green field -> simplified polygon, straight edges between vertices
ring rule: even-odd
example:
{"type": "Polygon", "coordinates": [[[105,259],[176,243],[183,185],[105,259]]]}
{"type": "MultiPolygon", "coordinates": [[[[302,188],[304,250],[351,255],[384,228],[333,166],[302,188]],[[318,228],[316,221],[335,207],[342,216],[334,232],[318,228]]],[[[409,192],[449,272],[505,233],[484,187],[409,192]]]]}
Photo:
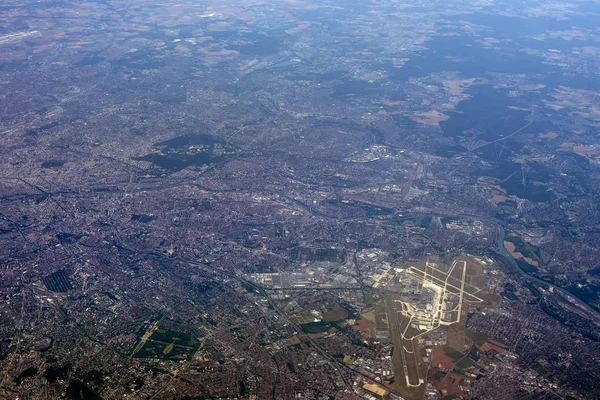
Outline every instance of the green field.
{"type": "MultiPolygon", "coordinates": [[[[541,248],[525,241],[517,235],[510,233],[504,240],[511,242],[515,247],[515,252],[520,253],[525,257],[535,260],[544,265],[548,264],[552,258],[552,254],[541,248]]],[[[530,266],[531,269],[536,267],[530,266]]]]}
{"type": "Polygon", "coordinates": [[[444,348],[445,355],[446,354],[455,363],[463,357],[464,357],[464,354],[463,354],[457,350],[451,347],[448,346],[444,348]]]}
{"type": "Polygon", "coordinates": [[[458,399],[459,397],[457,395],[453,394],[451,395],[445,396],[441,399],[444,400],[449,400],[458,399]]]}
{"type": "Polygon", "coordinates": [[[410,219],[408,219],[404,225],[411,226],[415,226],[423,228],[427,228],[431,225],[432,217],[430,216],[421,216],[410,219]]]}
{"type": "Polygon", "coordinates": [[[162,329],[159,328],[151,335],[150,339],[154,341],[161,341],[167,343],[171,343],[184,346],[191,347],[199,347],[200,343],[198,340],[187,334],[167,329],[162,329]]]}
{"type": "Polygon", "coordinates": [[[415,243],[417,244],[426,245],[430,243],[431,241],[427,236],[419,234],[414,234],[410,236],[410,240],[415,243]]]}
{"type": "Polygon", "coordinates": [[[313,322],[302,324],[301,327],[302,331],[306,333],[310,333],[313,334],[326,332],[330,327],[330,325],[322,321],[318,322],[313,322]]]}
{"type": "Polygon", "coordinates": [[[466,369],[476,365],[476,364],[474,361],[467,357],[466,357],[464,358],[463,358],[459,361],[456,364],[457,367],[462,369],[466,369]]]}
{"type": "Polygon", "coordinates": [[[533,370],[537,372],[539,375],[544,376],[546,373],[547,372],[545,368],[539,364],[536,364],[533,368],[533,370]]]}
{"type": "Polygon", "coordinates": [[[481,333],[468,329],[466,329],[466,336],[470,338],[474,343],[480,346],[484,344],[488,339],[489,338],[485,335],[481,333]]]}
{"type": "MultiPolygon", "coordinates": [[[[134,350],[133,357],[138,358],[155,358],[169,360],[183,360],[188,359],[193,356],[200,347],[200,342],[195,338],[190,335],[180,332],[168,329],[159,328],[155,330],[138,351],[134,350]]],[[[138,342],[137,348],[142,343],[138,342]]],[[[140,335],[140,341],[143,339],[140,335]]]]}

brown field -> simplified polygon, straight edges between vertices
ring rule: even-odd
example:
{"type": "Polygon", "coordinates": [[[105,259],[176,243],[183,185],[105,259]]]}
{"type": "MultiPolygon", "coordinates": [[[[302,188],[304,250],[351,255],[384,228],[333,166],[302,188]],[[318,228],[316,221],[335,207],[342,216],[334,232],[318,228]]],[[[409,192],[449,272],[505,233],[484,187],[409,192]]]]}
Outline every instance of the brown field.
{"type": "Polygon", "coordinates": [[[382,397],[386,396],[389,392],[385,387],[379,384],[374,383],[365,381],[363,380],[361,384],[362,388],[366,390],[376,394],[382,397]]]}
{"type": "Polygon", "coordinates": [[[410,116],[410,119],[417,123],[426,124],[428,125],[439,126],[439,122],[445,121],[449,119],[449,116],[440,112],[435,110],[430,111],[416,114],[410,116]]]}
{"type": "Polygon", "coordinates": [[[491,199],[492,201],[497,203],[501,203],[507,200],[509,200],[509,197],[504,196],[500,195],[494,194],[491,199]]]}
{"type": "Polygon", "coordinates": [[[294,335],[287,339],[290,343],[292,345],[297,345],[301,343],[301,342],[300,338],[296,335],[294,335]]]}
{"type": "Polygon", "coordinates": [[[432,367],[450,370],[455,366],[451,358],[447,356],[443,349],[448,346],[442,345],[437,345],[433,347],[432,358],[432,367]]]}
{"type": "Polygon", "coordinates": [[[587,156],[585,155],[590,156],[600,154],[600,151],[599,151],[595,149],[591,149],[584,146],[574,146],[572,151],[578,155],[587,156]]]}
{"type": "Polygon", "coordinates": [[[353,328],[359,331],[362,333],[362,340],[365,340],[369,338],[375,325],[374,321],[375,317],[372,312],[368,312],[361,315],[359,321],[358,319],[357,324],[353,328]]]}
{"type": "Polygon", "coordinates": [[[463,378],[459,375],[449,373],[443,381],[441,385],[441,391],[444,396],[450,396],[454,395],[459,397],[457,398],[468,398],[462,391],[460,387],[460,384],[463,378]]]}
{"type": "Polygon", "coordinates": [[[559,145],[560,150],[569,150],[579,155],[584,156],[592,156],[600,154],[600,150],[590,148],[582,145],[578,145],[572,142],[564,142],[559,145]]]}
{"type": "Polygon", "coordinates": [[[398,106],[404,104],[404,102],[402,101],[394,101],[386,99],[382,99],[377,102],[380,104],[382,104],[388,106],[398,106]]]}
{"type": "Polygon", "coordinates": [[[468,79],[461,79],[449,80],[446,85],[447,85],[449,93],[454,96],[460,96],[476,82],[476,78],[472,78],[468,79]]]}
{"type": "Polygon", "coordinates": [[[540,132],[539,134],[538,132],[538,137],[540,138],[544,138],[553,139],[559,136],[557,133],[553,132],[549,132],[545,134],[540,132]]]}
{"type": "Polygon", "coordinates": [[[494,340],[490,339],[481,346],[481,351],[486,352],[490,350],[493,350],[499,353],[505,350],[506,350],[507,347],[501,343],[494,340]]]}
{"type": "Polygon", "coordinates": [[[596,98],[596,93],[592,91],[580,89],[574,89],[561,86],[560,88],[556,90],[552,96],[554,101],[545,101],[546,106],[554,110],[568,109],[570,115],[587,119],[590,123],[600,123],[600,107],[597,103],[596,98]]]}
{"type": "Polygon", "coordinates": [[[338,321],[344,320],[344,319],[348,318],[349,314],[348,310],[338,305],[335,305],[332,309],[322,313],[322,319],[327,322],[338,321]]]}
{"type": "Polygon", "coordinates": [[[536,266],[534,267],[539,267],[539,263],[536,261],[528,257],[524,257],[522,253],[518,252],[515,252],[515,246],[512,242],[506,241],[504,241],[504,246],[509,253],[516,259],[522,259],[524,260],[531,265],[536,266]]]}

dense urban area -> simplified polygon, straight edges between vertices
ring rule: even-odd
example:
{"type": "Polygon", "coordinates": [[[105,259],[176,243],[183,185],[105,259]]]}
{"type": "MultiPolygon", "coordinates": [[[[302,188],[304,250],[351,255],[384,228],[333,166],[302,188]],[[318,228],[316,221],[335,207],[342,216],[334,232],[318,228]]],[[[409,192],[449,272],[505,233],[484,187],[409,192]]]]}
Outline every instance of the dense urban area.
{"type": "Polygon", "coordinates": [[[325,399],[591,399],[600,397],[600,39],[600,3],[591,1],[503,0],[432,1],[356,0],[2,0],[0,10],[0,399],[242,399],[246,400],[325,399]]]}

